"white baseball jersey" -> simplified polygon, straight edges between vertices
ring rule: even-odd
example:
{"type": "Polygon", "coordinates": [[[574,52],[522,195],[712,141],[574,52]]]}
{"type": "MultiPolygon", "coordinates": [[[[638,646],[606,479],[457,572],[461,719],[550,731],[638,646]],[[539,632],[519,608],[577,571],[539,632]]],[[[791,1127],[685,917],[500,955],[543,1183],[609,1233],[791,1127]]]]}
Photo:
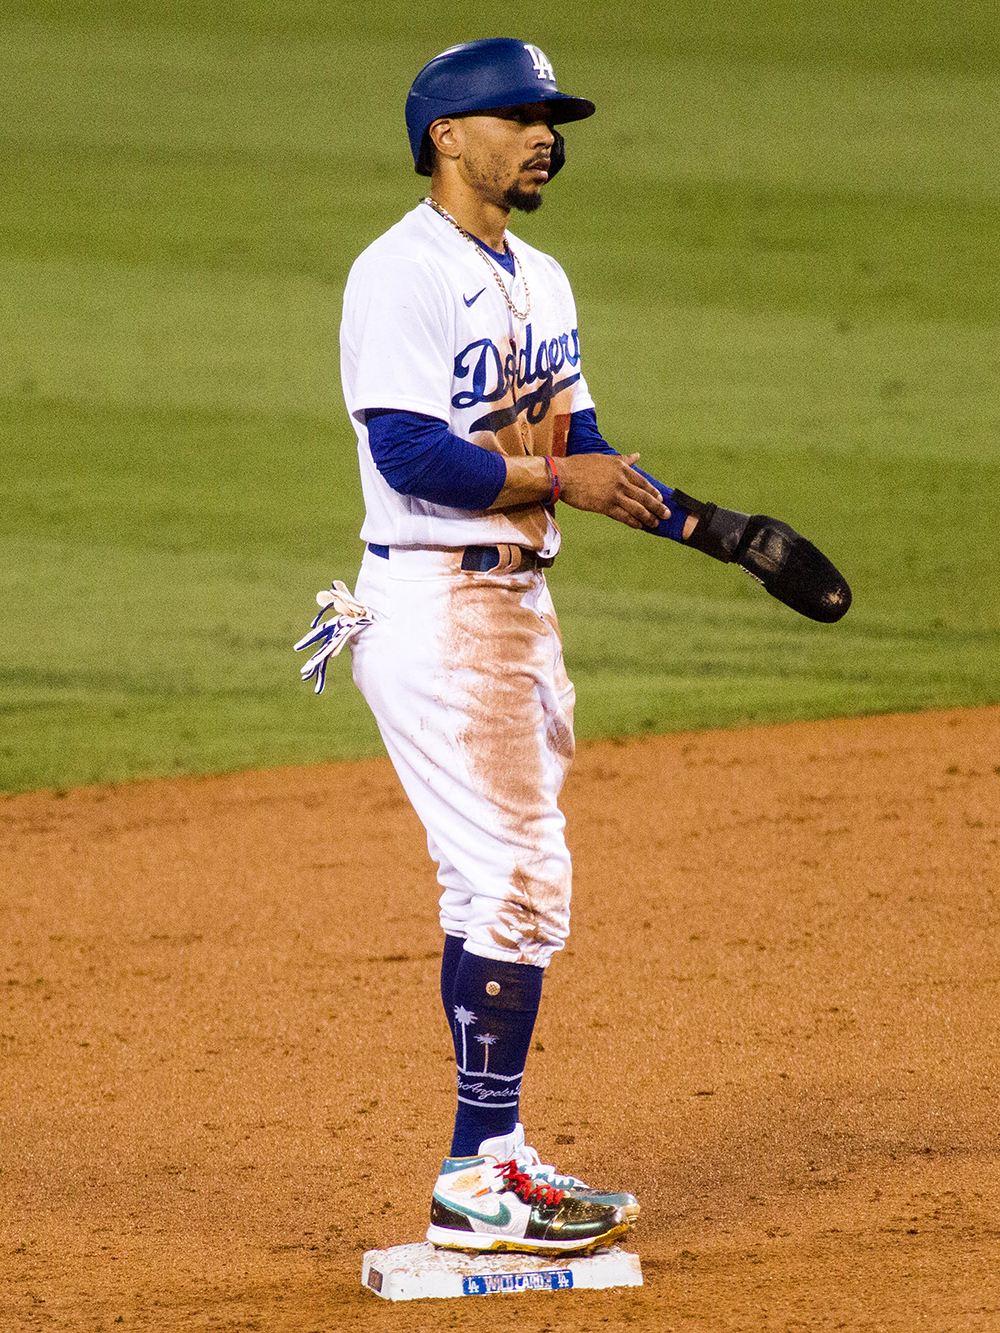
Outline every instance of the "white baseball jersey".
{"type": "Polygon", "coordinates": [[[454,435],[510,456],[565,455],[571,413],[594,405],[582,374],[575,305],[566,275],[555,260],[507,233],[518,264],[513,278],[429,206],[421,203],[359,255],[351,270],[345,293],[341,338],[341,364],[344,395],[357,435],[366,516],[360,535],[367,542],[398,548],[518,544],[552,557],[559,548],[560,534],[547,507],[536,503],[501,512],[474,513],[400,495],[378,473],[367,439],[366,411],[379,408],[418,412],[444,421],[454,435]],[[517,310],[524,310],[530,296],[530,314],[522,321],[511,311],[497,281],[498,275],[517,310]]]}

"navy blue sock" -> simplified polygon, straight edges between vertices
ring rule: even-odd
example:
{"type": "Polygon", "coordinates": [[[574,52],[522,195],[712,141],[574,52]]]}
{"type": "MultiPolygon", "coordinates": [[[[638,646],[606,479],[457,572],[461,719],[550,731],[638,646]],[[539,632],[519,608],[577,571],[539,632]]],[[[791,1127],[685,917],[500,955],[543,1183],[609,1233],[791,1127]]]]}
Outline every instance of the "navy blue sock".
{"type": "Polygon", "coordinates": [[[441,996],[447,1021],[451,1024],[453,1020],[453,996],[456,974],[462,957],[464,946],[464,938],[446,934],[442,959],[440,985],[441,983],[441,996]]]}
{"type": "Polygon", "coordinates": [[[450,1155],[455,1157],[475,1155],[484,1139],[510,1133],[518,1120],[521,1083],[541,995],[544,968],[492,960],[462,951],[456,967],[449,1014],[456,1053],[458,1105],[450,1155]]]}

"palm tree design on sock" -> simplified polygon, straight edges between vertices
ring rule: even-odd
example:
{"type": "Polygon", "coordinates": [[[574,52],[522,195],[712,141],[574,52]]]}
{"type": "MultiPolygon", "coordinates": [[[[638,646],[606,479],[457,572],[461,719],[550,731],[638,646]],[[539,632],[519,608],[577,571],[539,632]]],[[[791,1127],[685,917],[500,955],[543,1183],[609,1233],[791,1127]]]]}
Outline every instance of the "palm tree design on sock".
{"type": "Polygon", "coordinates": [[[489,1033],[484,1033],[476,1036],[475,1040],[483,1046],[484,1050],[484,1063],[482,1073],[485,1074],[488,1072],[488,1055],[490,1046],[497,1041],[497,1037],[489,1033]]]}
{"type": "Polygon", "coordinates": [[[475,1014],[458,1004],[454,1010],[456,1022],[461,1025],[462,1033],[462,1072],[468,1072],[467,1067],[467,1027],[474,1024],[477,1020],[475,1014]]]}

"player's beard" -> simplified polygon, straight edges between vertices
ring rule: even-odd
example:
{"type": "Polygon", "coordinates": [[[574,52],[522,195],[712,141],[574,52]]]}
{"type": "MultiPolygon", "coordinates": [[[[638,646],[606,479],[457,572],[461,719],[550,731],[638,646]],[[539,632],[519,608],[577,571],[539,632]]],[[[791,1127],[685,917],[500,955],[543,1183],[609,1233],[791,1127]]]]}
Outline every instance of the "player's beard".
{"type": "Polygon", "coordinates": [[[504,203],[508,210],[515,209],[527,213],[535,212],[542,206],[543,198],[540,188],[530,192],[522,190],[516,185],[512,185],[505,192],[503,197],[504,203]]]}
{"type": "MultiPolygon", "coordinates": [[[[475,185],[478,193],[489,202],[508,211],[515,209],[528,213],[536,211],[541,207],[543,201],[540,188],[529,190],[522,189],[516,181],[505,186],[503,181],[509,174],[509,165],[502,158],[487,158],[483,160],[467,157],[467,169],[471,183],[475,185]]],[[[529,162],[520,164],[518,174],[528,168],[529,162]]]]}

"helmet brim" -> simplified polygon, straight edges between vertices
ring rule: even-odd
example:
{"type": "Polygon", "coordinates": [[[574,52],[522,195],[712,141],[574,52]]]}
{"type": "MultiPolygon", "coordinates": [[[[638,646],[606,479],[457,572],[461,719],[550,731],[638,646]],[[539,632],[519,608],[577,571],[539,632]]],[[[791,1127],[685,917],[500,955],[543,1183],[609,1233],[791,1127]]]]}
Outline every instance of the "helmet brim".
{"type": "MultiPolygon", "coordinates": [[[[445,118],[449,115],[472,115],[510,107],[526,105],[547,105],[551,108],[553,124],[560,124],[585,119],[594,114],[597,106],[589,100],[554,91],[540,98],[537,88],[526,88],[519,90],[505,90],[503,97],[476,101],[474,105],[470,105],[468,99],[456,99],[453,110],[440,109],[447,106],[447,100],[436,96],[433,103],[437,112],[433,120],[445,118]]],[[[418,96],[413,98],[414,103],[425,100],[418,96]]]]}

